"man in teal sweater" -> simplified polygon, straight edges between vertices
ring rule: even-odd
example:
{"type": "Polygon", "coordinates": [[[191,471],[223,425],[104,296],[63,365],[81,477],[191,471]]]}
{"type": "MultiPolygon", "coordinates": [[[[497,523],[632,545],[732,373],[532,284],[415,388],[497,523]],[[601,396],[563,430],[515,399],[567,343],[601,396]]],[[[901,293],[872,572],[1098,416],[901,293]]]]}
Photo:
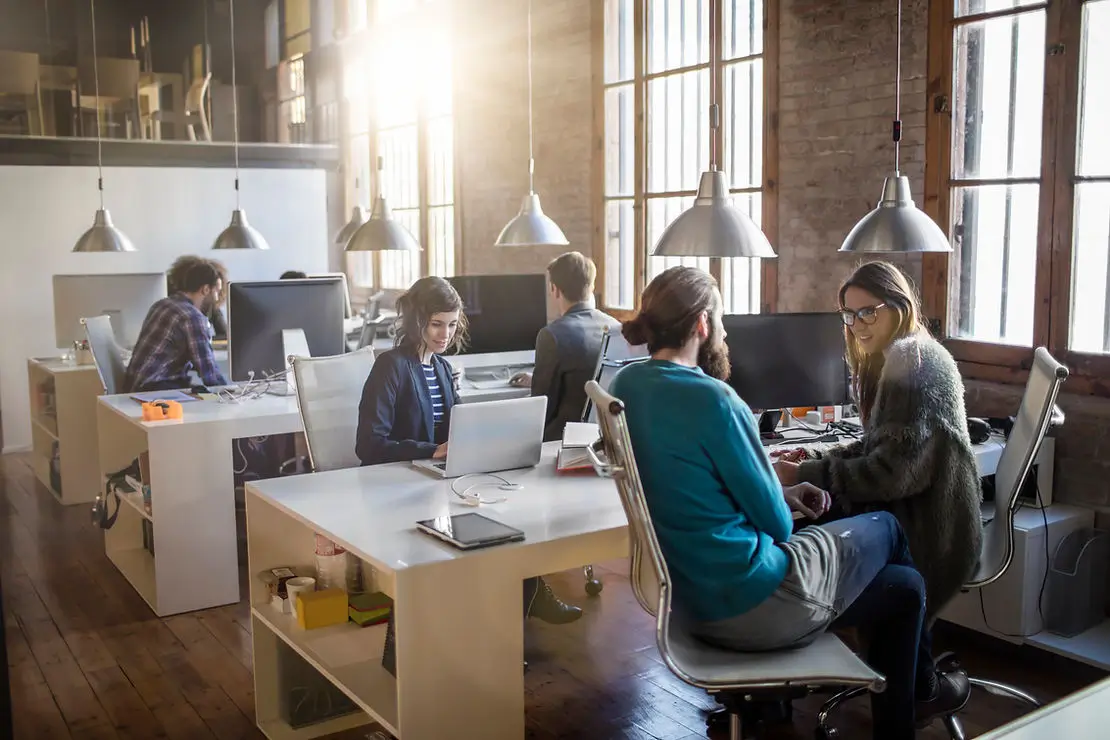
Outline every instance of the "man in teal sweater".
{"type": "Polygon", "coordinates": [[[922,643],[925,609],[924,584],[912,561],[898,520],[884,511],[793,531],[792,509],[814,520],[828,508],[829,494],[806,483],[783,489],[763,448],[751,410],[725,382],[730,366],[721,323],[722,301],[714,279],[697,268],[674,267],[657,276],[643,293],[641,313],[621,328],[631,345],[648,344],[652,359],[623,369],[610,388],[624,403],[634,451],[652,520],[674,584],[674,608],[698,637],[719,646],[742,651],[774,650],[805,645],[834,623],[859,627],[877,647],[867,658],[887,679],[887,692],[873,696],[874,738],[888,740],[913,739],[916,724],[959,709],[967,700],[967,686],[936,672],[922,643]]]}

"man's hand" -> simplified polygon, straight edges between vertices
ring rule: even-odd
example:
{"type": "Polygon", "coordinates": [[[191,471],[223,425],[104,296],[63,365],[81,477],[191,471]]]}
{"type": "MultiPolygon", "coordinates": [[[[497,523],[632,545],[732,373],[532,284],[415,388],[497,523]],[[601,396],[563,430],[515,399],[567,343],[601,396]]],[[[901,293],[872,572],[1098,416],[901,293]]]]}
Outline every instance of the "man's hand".
{"type": "Polygon", "coordinates": [[[791,450],[781,449],[771,450],[771,457],[777,460],[783,460],[794,463],[800,462],[808,458],[808,452],[803,448],[798,448],[791,450]]]}
{"type": "Polygon", "coordinates": [[[790,510],[800,512],[810,519],[817,519],[829,510],[831,503],[831,497],[829,493],[809,483],[799,483],[799,484],[784,488],[782,492],[790,510]]]}
{"type": "Polygon", "coordinates": [[[448,443],[443,443],[438,446],[433,454],[432,458],[438,460],[444,459],[447,457],[448,447],[448,443]]]}
{"type": "Polygon", "coordinates": [[[510,385],[517,387],[526,388],[531,386],[533,374],[526,372],[519,372],[510,378],[510,385]]]}
{"type": "Polygon", "coordinates": [[[786,487],[793,486],[799,483],[799,464],[784,457],[781,457],[773,463],[773,467],[779,479],[782,486],[786,487]]]}

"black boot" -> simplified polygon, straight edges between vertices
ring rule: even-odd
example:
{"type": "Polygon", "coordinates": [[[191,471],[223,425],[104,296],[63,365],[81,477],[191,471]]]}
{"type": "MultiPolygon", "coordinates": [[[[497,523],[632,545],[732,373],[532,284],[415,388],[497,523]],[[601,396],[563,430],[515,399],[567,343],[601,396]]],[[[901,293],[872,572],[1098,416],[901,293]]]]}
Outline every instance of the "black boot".
{"type": "Polygon", "coordinates": [[[524,589],[525,605],[525,617],[532,616],[551,624],[567,624],[575,621],[582,616],[582,609],[565,603],[556,596],[544,579],[538,577],[526,580],[524,589]]]}
{"type": "Polygon", "coordinates": [[[961,668],[953,671],[936,671],[936,687],[929,699],[919,699],[916,703],[915,716],[917,727],[923,727],[936,719],[953,714],[963,709],[969,701],[971,688],[967,675],[961,668]]]}

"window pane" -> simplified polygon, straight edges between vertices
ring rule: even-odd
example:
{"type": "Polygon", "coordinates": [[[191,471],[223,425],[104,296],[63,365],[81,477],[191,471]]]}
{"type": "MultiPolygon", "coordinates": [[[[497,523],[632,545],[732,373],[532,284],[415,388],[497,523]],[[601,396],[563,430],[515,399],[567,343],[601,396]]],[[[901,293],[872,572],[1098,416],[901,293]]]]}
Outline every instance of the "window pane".
{"type": "Polygon", "coordinates": [[[454,166],[453,147],[453,120],[450,116],[430,121],[427,126],[428,161],[427,166],[428,187],[427,202],[431,207],[453,204],[453,170],[454,166]]]}
{"type": "Polygon", "coordinates": [[[428,240],[425,249],[429,250],[429,262],[430,274],[442,277],[448,277],[454,275],[455,252],[454,231],[454,206],[449,206],[429,208],[429,229],[428,240]]]}
{"type": "Polygon", "coordinates": [[[968,15],[976,15],[981,13],[1005,11],[1014,8],[1037,4],[1046,0],[955,0],[955,16],[960,17],[968,15]]]}
{"type": "Polygon", "coordinates": [[[647,187],[650,192],[669,192],[696,189],[701,171],[708,167],[709,128],[708,123],[709,89],[709,75],[706,69],[649,80],[647,88],[649,112],[647,131],[648,160],[647,187]]]}
{"type": "Polygon", "coordinates": [[[724,167],[730,178],[732,187],[760,187],[762,180],[763,138],[763,65],[761,59],[726,66],[724,72],[724,114],[725,150],[724,167]]]}
{"type": "Polygon", "coordinates": [[[344,252],[347,266],[346,272],[351,283],[358,287],[374,287],[373,252],[344,252]]]}
{"type": "Polygon", "coordinates": [[[615,308],[633,309],[635,303],[634,286],[635,265],[634,242],[635,229],[633,203],[632,199],[607,201],[605,208],[605,263],[603,294],[603,305],[615,308]]]}
{"type": "Polygon", "coordinates": [[[284,0],[284,38],[288,39],[309,31],[311,23],[311,5],[310,0],[284,0]]]}
{"type": "Polygon", "coordinates": [[[635,169],[634,146],[634,88],[629,84],[605,90],[605,196],[633,195],[635,169]]]}
{"type": "Polygon", "coordinates": [[[952,309],[957,336],[978,340],[1028,346],[1032,345],[1039,189],[1037,185],[991,185],[953,189],[952,201],[954,254],[950,257],[952,309]]]}
{"type": "Polygon", "coordinates": [[[725,59],[729,59],[763,53],[763,10],[764,0],[723,0],[723,27],[724,35],[723,54],[725,59]]]}
{"type": "Polygon", "coordinates": [[[610,83],[631,80],[634,74],[634,6],[632,0],[605,0],[604,21],[605,31],[605,82],[610,83]]]}
{"type": "Polygon", "coordinates": [[[1078,173],[1082,175],[1110,175],[1110,139],[1107,135],[1107,122],[1110,118],[1110,84],[1107,84],[1106,73],[1110,68],[1110,0],[1091,1],[1085,5],[1083,23],[1084,33],[1081,66],[1082,74],[1080,89],[1080,118],[1078,144],[1078,173]]]}
{"type": "MultiPolygon", "coordinates": [[[[760,309],[761,291],[761,260],[745,258],[722,259],[722,279],[721,288],[726,313],[737,314],[758,313],[760,309]]],[[[762,193],[750,194],[733,194],[732,199],[733,206],[750,216],[757,225],[761,225],[762,193]]]]}
{"type": "Polygon", "coordinates": [[[423,57],[427,50],[411,27],[404,23],[394,23],[385,28],[379,28],[375,38],[374,68],[376,125],[383,129],[415,122],[417,118],[423,57]]]}
{"type": "Polygon", "coordinates": [[[980,179],[1006,177],[1038,177],[1040,172],[1043,91],[1044,80],[1045,11],[1038,11],[971,23],[958,27],[955,35],[953,109],[953,175],[957,178],[980,179]]]}
{"type": "Polygon", "coordinates": [[[1076,207],[1074,233],[1070,348],[1082,352],[1110,352],[1110,303],[1107,298],[1110,293],[1108,262],[1110,258],[1110,183],[1078,183],[1075,190],[1076,207]]]}
{"type": "Polygon", "coordinates": [[[650,256],[667,226],[676,218],[693,204],[694,196],[684,196],[680,197],[647,199],[647,254],[647,282],[668,268],[679,265],[687,265],[697,267],[709,272],[710,258],[698,257],[654,257],[650,256]]]}
{"type": "MultiPolygon", "coordinates": [[[[418,278],[420,265],[420,253],[387,251],[380,252],[382,271],[381,288],[396,289],[407,289],[418,278]]],[[[393,208],[393,217],[419,240],[419,222],[420,216],[419,209],[403,209],[393,208]]]]}
{"type": "MultiPolygon", "coordinates": [[[[384,171],[382,173],[384,192],[393,210],[419,207],[419,182],[417,164],[417,131],[414,125],[398,129],[383,131],[378,135],[378,151],[383,160],[384,171]]],[[[419,230],[413,232],[419,239],[419,230]]]]}
{"type": "Polygon", "coordinates": [[[709,0],[648,0],[648,73],[654,73],[709,62],[709,0]]]}

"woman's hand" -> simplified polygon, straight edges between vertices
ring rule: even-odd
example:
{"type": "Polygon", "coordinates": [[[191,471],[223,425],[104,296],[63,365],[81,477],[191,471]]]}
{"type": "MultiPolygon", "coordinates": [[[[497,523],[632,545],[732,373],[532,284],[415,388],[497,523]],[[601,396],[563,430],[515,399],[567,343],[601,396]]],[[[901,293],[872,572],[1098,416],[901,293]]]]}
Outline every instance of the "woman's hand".
{"type": "Polygon", "coordinates": [[[773,463],[773,467],[783,487],[793,486],[799,484],[799,464],[781,456],[777,461],[773,463]]]}
{"type": "Polygon", "coordinates": [[[831,503],[831,497],[829,493],[809,483],[801,483],[784,488],[782,492],[790,510],[800,512],[811,519],[817,519],[829,510],[831,503]]]}
{"type": "Polygon", "coordinates": [[[447,458],[448,447],[448,443],[443,443],[438,446],[433,454],[432,459],[440,460],[447,458]]]}

